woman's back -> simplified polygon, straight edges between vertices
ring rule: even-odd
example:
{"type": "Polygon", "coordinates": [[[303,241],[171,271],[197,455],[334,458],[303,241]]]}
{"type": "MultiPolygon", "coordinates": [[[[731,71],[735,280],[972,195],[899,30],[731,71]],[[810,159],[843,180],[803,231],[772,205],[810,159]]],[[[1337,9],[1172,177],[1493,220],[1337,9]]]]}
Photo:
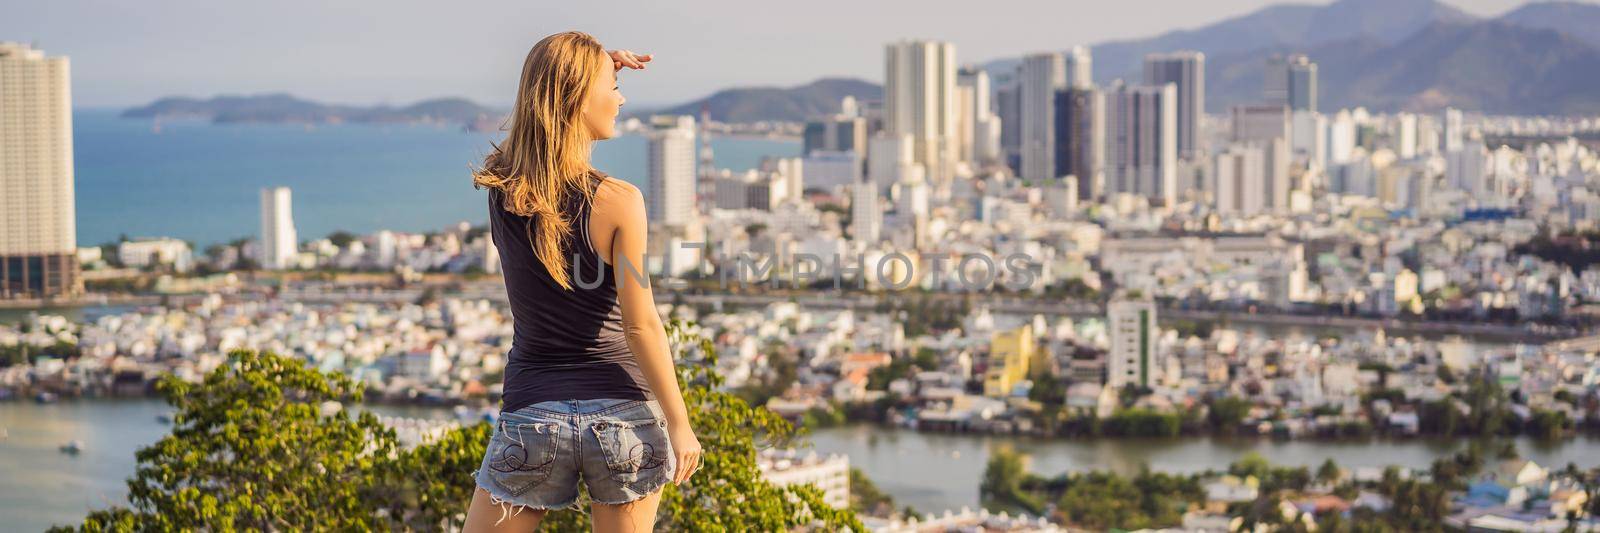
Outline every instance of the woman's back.
{"type": "MultiPolygon", "coordinates": [[[[488,196],[491,238],[498,249],[514,321],[514,337],[504,375],[503,411],[513,411],[542,401],[609,398],[630,399],[653,399],[650,390],[626,341],[613,271],[595,251],[588,232],[592,203],[584,201],[584,195],[570,194],[561,212],[571,221],[572,232],[563,242],[571,291],[557,283],[537,257],[532,243],[537,241],[538,224],[529,217],[517,215],[504,209],[504,193],[491,188],[488,196]]],[[[597,171],[587,185],[594,194],[605,176],[597,171]]]]}

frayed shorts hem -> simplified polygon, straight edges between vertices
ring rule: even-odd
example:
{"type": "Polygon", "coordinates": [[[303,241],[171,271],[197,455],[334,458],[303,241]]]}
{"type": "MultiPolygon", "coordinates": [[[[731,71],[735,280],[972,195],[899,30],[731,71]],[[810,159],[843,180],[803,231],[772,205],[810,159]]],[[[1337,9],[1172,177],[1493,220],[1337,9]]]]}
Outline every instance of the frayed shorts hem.
{"type": "Polygon", "coordinates": [[[670,481],[670,479],[652,483],[653,487],[647,490],[634,490],[630,489],[630,492],[636,492],[638,496],[612,501],[594,497],[591,492],[591,502],[607,505],[624,505],[636,502],[645,498],[653,494],[663,490],[670,481]]]}
{"type": "Polygon", "coordinates": [[[574,498],[562,503],[548,505],[544,505],[535,503],[522,503],[517,501],[513,498],[504,498],[497,494],[494,489],[479,482],[476,485],[476,489],[481,491],[490,496],[491,502],[505,510],[509,507],[517,509],[519,513],[523,509],[542,511],[553,511],[562,510],[574,507],[576,503],[576,498],[574,498]]]}

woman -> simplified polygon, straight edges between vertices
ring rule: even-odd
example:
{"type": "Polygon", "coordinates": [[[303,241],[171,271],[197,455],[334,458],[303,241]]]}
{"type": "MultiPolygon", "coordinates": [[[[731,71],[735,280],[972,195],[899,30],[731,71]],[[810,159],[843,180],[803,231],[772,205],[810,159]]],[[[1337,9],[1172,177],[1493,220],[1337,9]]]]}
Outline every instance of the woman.
{"type": "Polygon", "coordinates": [[[624,67],[643,69],[652,56],[622,51],[606,52],[593,37],[576,31],[549,36],[535,45],[526,58],[508,134],[474,175],[474,186],[488,189],[491,236],[498,249],[514,322],[514,337],[505,372],[502,412],[476,477],[477,488],[466,518],[465,531],[532,531],[548,511],[574,505],[582,479],[593,502],[591,517],[596,531],[648,531],[653,527],[661,489],[667,482],[684,483],[699,466],[701,447],[692,430],[647,276],[642,276],[647,238],[645,202],[637,187],[594,170],[589,160],[593,142],[615,136],[615,118],[624,100],[617,87],[616,72],[624,67]]]}

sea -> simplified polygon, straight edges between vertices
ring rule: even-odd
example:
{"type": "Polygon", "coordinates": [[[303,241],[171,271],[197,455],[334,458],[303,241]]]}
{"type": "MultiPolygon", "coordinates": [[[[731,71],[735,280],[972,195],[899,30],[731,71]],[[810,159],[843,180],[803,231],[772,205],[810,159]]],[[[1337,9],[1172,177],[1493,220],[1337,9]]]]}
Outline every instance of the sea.
{"type": "MultiPolygon", "coordinates": [[[[126,119],[116,109],[81,109],[73,112],[78,246],[94,246],[127,238],[168,237],[190,241],[199,253],[207,245],[258,235],[260,228],[260,189],[285,185],[292,189],[292,215],[300,240],[312,240],[340,230],[363,234],[385,229],[406,232],[436,231],[464,221],[474,225],[486,223],[485,192],[472,188],[470,171],[502,136],[501,132],[466,132],[459,125],[269,124],[216,124],[200,119],[166,120],[126,119]]],[[[740,171],[756,167],[765,156],[794,157],[802,150],[799,140],[713,136],[710,140],[716,167],[740,171]]],[[[638,135],[623,135],[596,143],[592,161],[601,171],[636,184],[647,194],[646,140],[638,135]]]]}

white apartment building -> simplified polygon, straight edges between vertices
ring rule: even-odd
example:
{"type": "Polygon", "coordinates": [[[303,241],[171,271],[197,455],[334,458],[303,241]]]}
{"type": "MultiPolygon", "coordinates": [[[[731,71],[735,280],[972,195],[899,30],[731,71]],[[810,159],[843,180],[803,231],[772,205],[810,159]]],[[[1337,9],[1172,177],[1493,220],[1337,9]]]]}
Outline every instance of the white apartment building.
{"type": "Polygon", "coordinates": [[[695,197],[696,172],[695,149],[695,122],[693,116],[652,116],[648,147],[649,200],[648,213],[650,223],[678,227],[687,227],[696,214],[695,197]]]}
{"type": "Polygon", "coordinates": [[[260,246],[261,254],[260,263],[263,268],[274,270],[293,268],[297,264],[298,246],[297,235],[292,216],[291,191],[289,187],[262,188],[260,200],[261,208],[260,246]]]}
{"type": "Polygon", "coordinates": [[[70,80],[70,65],[67,57],[47,57],[43,52],[20,43],[0,42],[0,298],[70,296],[82,291],[82,283],[78,276],[70,80]]]}

